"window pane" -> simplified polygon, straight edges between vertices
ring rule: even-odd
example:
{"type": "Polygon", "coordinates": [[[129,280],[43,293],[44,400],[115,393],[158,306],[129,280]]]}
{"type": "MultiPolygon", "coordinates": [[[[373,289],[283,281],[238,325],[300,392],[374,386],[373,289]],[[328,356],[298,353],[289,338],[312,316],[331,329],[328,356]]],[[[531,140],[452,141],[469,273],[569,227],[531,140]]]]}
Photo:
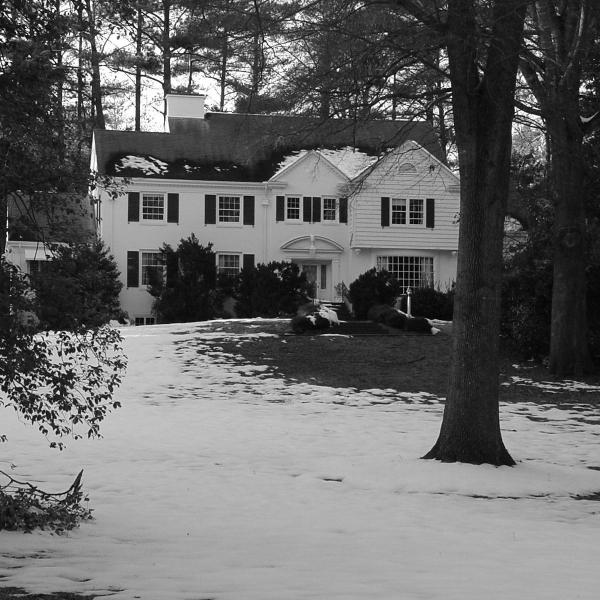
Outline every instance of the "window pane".
{"type": "Polygon", "coordinates": [[[155,194],[143,194],[142,199],[142,220],[164,220],[164,196],[155,194]]]}
{"type": "Polygon", "coordinates": [[[336,198],[323,198],[323,221],[336,221],[336,198]]]}
{"type": "Polygon", "coordinates": [[[240,270],[240,255],[236,254],[218,254],[218,269],[220,273],[232,275],[237,275],[240,270]]]}
{"type": "Polygon", "coordinates": [[[391,224],[406,224],[406,200],[404,199],[392,198],[391,205],[391,224]]]}
{"type": "Polygon", "coordinates": [[[163,265],[161,252],[141,252],[142,285],[149,285],[152,283],[161,282],[163,274],[163,265]]]}
{"type": "Polygon", "coordinates": [[[433,257],[399,256],[377,256],[377,270],[387,270],[396,279],[400,281],[405,294],[406,288],[433,287],[433,257]]]}
{"type": "Polygon", "coordinates": [[[300,197],[287,197],[286,202],[286,219],[291,220],[300,220],[300,197]]]}
{"type": "Polygon", "coordinates": [[[419,225],[423,224],[424,214],[424,203],[423,199],[410,199],[409,204],[409,224],[414,225],[419,225]]]}
{"type": "Polygon", "coordinates": [[[228,196],[219,196],[219,222],[240,222],[240,197],[228,196]]]}

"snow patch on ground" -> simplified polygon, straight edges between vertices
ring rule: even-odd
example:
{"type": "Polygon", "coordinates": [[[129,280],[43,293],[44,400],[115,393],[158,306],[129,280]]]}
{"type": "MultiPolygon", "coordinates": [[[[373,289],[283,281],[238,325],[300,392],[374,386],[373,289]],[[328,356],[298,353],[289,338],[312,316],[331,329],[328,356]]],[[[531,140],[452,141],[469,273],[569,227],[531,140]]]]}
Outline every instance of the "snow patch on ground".
{"type": "Polygon", "coordinates": [[[170,326],[131,327],[123,330],[129,361],[128,373],[117,396],[124,406],[105,420],[102,440],[71,441],[63,453],[49,449],[37,432],[19,421],[12,410],[2,409],[2,431],[9,439],[3,446],[0,468],[52,491],[65,490],[81,467],[95,518],[63,538],[39,531],[30,535],[2,531],[0,535],[0,577],[4,586],[22,586],[32,592],[68,591],[107,595],[116,600],[196,600],[203,597],[224,600],[359,600],[426,599],[437,600],[503,600],[527,597],[554,600],[596,599],[600,582],[597,566],[599,530],[598,502],[573,498],[600,491],[598,444],[598,408],[587,405],[566,408],[530,403],[503,404],[501,413],[504,441],[518,463],[514,469],[420,461],[438,435],[444,400],[428,393],[380,389],[333,388],[275,378],[269,365],[241,365],[216,345],[222,338],[245,343],[265,333],[229,334],[219,322],[170,326]]]}

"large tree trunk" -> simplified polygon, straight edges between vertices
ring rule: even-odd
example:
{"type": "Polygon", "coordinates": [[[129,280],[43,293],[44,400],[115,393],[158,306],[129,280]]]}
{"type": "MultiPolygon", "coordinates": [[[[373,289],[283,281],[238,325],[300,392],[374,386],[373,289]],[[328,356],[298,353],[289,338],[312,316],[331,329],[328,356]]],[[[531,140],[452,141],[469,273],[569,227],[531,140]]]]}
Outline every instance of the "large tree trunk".
{"type": "Polygon", "coordinates": [[[459,153],[461,193],[460,227],[452,357],[448,392],[441,429],[437,442],[425,458],[481,464],[510,465],[515,463],[504,446],[499,425],[499,337],[503,228],[510,174],[511,133],[516,75],[526,4],[525,0],[498,0],[494,5],[491,38],[483,73],[478,68],[481,55],[481,43],[473,2],[468,0],[448,0],[448,50],[453,96],[454,119],[459,153]]]}
{"type": "Polygon", "coordinates": [[[577,94],[572,94],[571,106],[565,106],[565,94],[562,103],[559,99],[547,121],[551,168],[550,173],[550,190],[554,207],[554,262],[549,370],[557,376],[580,375],[592,368],[587,337],[586,280],[585,274],[586,256],[586,242],[585,193],[582,144],[583,138],[579,117],[579,111],[577,94]]]}

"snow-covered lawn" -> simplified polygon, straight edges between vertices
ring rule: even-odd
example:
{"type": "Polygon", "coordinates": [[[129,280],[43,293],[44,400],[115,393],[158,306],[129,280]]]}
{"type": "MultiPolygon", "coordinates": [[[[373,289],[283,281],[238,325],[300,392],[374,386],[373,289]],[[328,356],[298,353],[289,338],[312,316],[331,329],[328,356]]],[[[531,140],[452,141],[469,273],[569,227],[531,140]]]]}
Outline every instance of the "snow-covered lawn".
{"type": "MultiPolygon", "coordinates": [[[[442,404],[429,394],[399,394],[391,390],[333,389],[272,377],[268,366],[239,365],[213,345],[228,334],[208,324],[128,328],[124,332],[130,366],[119,396],[124,406],[105,420],[102,440],[71,442],[63,453],[50,449],[36,431],[19,423],[12,411],[2,410],[1,433],[7,434],[0,467],[20,479],[34,480],[50,492],[66,489],[81,468],[95,519],[65,536],[0,532],[0,584],[37,592],[70,591],[110,595],[114,599],[175,600],[388,600],[597,599],[600,592],[600,502],[574,498],[600,491],[600,409],[587,404],[566,409],[527,403],[501,406],[504,441],[518,464],[514,469],[439,463],[418,459],[434,443],[441,422],[442,404]]],[[[586,390],[581,402],[598,397],[600,390],[586,390]]],[[[240,337],[263,335],[257,327],[240,337]]]]}

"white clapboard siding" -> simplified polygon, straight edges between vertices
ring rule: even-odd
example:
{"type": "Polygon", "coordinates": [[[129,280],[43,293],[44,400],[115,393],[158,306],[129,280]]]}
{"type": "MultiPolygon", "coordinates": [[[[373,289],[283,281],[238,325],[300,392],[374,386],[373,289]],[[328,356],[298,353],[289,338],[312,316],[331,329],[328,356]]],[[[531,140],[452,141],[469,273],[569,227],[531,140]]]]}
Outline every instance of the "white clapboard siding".
{"type": "Polygon", "coordinates": [[[355,183],[349,202],[351,214],[353,235],[352,248],[386,247],[392,249],[405,249],[456,250],[458,245],[459,180],[448,169],[414,142],[408,142],[378,163],[368,175],[355,183]],[[435,227],[430,229],[424,225],[392,225],[381,227],[381,197],[413,199],[433,198],[435,202],[435,227]]]}

